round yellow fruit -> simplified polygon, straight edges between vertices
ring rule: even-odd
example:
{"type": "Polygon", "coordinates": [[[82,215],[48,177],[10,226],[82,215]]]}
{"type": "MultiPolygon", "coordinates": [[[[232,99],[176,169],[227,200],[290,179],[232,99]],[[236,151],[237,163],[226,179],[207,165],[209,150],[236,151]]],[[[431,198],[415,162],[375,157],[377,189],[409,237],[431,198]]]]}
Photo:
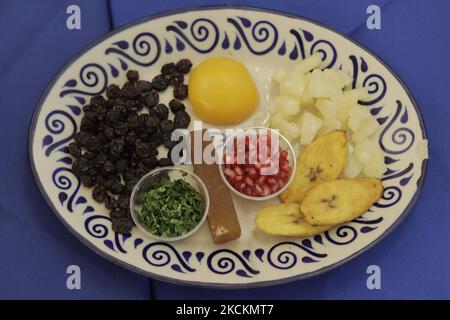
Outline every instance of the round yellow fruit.
{"type": "Polygon", "coordinates": [[[216,57],[207,59],[202,62],[191,71],[189,78],[189,98],[196,116],[206,122],[219,125],[228,125],[237,124],[241,122],[251,115],[255,110],[258,104],[259,95],[253,79],[244,65],[236,59],[216,57]]]}

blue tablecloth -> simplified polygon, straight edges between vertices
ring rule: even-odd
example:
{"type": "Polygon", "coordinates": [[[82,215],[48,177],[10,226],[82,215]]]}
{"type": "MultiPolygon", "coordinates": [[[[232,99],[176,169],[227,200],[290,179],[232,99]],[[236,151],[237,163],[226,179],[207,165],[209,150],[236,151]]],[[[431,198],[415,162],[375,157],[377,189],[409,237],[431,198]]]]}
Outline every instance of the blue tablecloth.
{"type": "Polygon", "coordinates": [[[308,0],[296,1],[280,0],[244,1],[180,0],[150,1],[146,0],[74,1],[11,1],[0,2],[0,105],[3,113],[0,119],[1,171],[2,183],[0,187],[0,298],[136,298],[178,299],[212,298],[301,299],[450,298],[450,196],[450,149],[446,145],[450,136],[447,130],[450,120],[449,102],[450,64],[450,21],[448,17],[450,2],[443,0],[379,0],[308,0]],[[354,260],[335,270],[314,278],[274,287],[245,290],[216,290],[179,286],[151,280],[151,291],[146,279],[115,266],[87,249],[64,229],[46,206],[33,182],[27,161],[26,148],[28,124],[39,96],[62,63],[79,49],[112,27],[116,27],[150,14],[172,9],[207,4],[236,4],[257,6],[291,12],[320,21],[349,35],[376,53],[392,66],[412,91],[421,109],[428,131],[430,157],[428,175],[421,195],[415,207],[401,225],[378,245],[354,260]],[[65,11],[68,4],[79,4],[82,9],[82,31],[68,31],[65,27],[65,11]],[[65,285],[65,268],[72,263],[82,267],[82,291],[68,291],[65,285]],[[366,28],[366,7],[372,3],[382,7],[382,30],[371,31],[366,28]],[[382,274],[382,290],[368,290],[366,286],[366,267],[372,264],[380,266],[382,274]]]}

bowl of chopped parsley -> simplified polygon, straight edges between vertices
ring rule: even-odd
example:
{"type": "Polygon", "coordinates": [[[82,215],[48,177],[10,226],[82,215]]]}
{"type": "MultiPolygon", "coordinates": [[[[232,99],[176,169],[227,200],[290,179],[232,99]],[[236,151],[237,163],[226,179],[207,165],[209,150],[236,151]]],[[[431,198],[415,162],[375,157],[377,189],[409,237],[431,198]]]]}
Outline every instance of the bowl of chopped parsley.
{"type": "Polygon", "coordinates": [[[206,219],[209,207],[209,196],[206,186],[198,176],[191,172],[183,169],[175,168],[159,168],[148,173],[137,183],[133,190],[130,200],[130,210],[134,221],[137,227],[147,235],[158,240],[169,241],[174,241],[183,239],[190,236],[198,230],[206,219]]]}

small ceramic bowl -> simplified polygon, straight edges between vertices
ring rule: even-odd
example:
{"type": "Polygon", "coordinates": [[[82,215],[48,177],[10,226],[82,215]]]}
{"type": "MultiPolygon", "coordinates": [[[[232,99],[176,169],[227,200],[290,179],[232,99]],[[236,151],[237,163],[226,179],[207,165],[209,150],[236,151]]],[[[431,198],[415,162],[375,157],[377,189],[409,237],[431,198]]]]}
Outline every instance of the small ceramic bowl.
{"type": "Polygon", "coordinates": [[[219,164],[220,174],[226,186],[235,194],[241,197],[249,200],[262,201],[274,198],[278,196],[285,191],[293,179],[296,166],[296,159],[294,150],[292,146],[287,139],[280,133],[276,130],[264,127],[251,127],[242,129],[237,132],[228,138],[225,143],[223,148],[222,148],[220,157],[223,159],[223,156],[226,152],[227,145],[233,142],[235,138],[243,137],[249,134],[253,135],[253,132],[261,133],[262,132],[266,132],[270,133],[271,137],[278,137],[279,145],[282,150],[288,151],[288,158],[291,169],[289,173],[289,177],[283,186],[277,191],[266,196],[251,196],[237,190],[230,182],[224,172],[225,166],[224,164],[219,164]]]}
{"type": "Polygon", "coordinates": [[[162,241],[176,241],[184,239],[192,235],[199,229],[206,219],[208,213],[210,202],[209,195],[206,187],[202,180],[194,173],[183,169],[171,167],[161,168],[153,170],[142,177],[135,186],[130,197],[130,211],[134,222],[141,231],[149,237],[162,241]],[[150,190],[155,186],[155,181],[159,180],[158,177],[166,176],[171,181],[181,179],[183,179],[191,185],[196,190],[200,193],[202,199],[203,215],[197,226],[192,229],[188,232],[182,235],[175,237],[164,237],[152,234],[138,221],[137,213],[141,211],[143,207],[145,193],[150,190]]]}

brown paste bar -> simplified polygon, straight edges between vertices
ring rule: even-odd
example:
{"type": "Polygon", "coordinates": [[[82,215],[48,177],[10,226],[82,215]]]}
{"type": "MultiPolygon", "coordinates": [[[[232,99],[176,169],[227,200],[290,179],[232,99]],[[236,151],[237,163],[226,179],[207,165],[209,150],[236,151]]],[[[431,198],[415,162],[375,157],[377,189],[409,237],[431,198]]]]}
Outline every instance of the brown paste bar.
{"type": "MultiPolygon", "coordinates": [[[[231,193],[224,183],[220,175],[218,164],[205,164],[202,160],[202,164],[195,164],[193,152],[194,148],[194,132],[191,132],[191,159],[193,163],[194,171],[203,181],[208,189],[210,200],[210,206],[207,219],[214,244],[220,244],[240,238],[241,230],[236,212],[231,195],[231,193]]],[[[202,138],[202,152],[213,141],[204,141],[202,138]]]]}

